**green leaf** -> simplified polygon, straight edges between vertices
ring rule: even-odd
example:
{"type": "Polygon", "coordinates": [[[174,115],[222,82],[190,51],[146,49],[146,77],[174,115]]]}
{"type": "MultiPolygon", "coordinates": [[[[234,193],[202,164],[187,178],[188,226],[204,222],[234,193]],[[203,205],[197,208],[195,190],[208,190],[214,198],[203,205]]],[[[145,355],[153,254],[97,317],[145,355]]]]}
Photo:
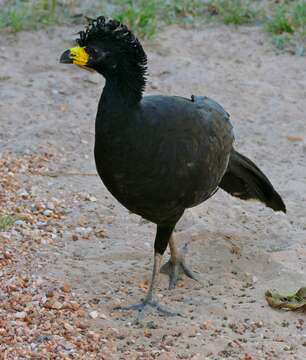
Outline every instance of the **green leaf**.
{"type": "Polygon", "coordinates": [[[1,215],[0,218],[0,231],[5,231],[7,230],[13,225],[16,220],[16,218],[12,216],[8,215],[1,215]]]}
{"type": "Polygon", "coordinates": [[[292,294],[286,294],[288,295],[278,293],[276,290],[269,290],[265,293],[265,297],[269,305],[274,308],[282,308],[287,309],[292,311],[299,310],[306,311],[306,287],[301,287],[296,293],[292,294]]]}

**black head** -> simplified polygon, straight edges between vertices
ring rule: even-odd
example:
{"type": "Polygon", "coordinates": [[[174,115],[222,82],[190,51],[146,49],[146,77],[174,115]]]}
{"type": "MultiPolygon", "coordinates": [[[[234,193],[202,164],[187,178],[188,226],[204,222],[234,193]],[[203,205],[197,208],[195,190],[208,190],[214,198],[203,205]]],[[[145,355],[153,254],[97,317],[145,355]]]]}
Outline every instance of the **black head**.
{"type": "Polygon", "coordinates": [[[139,41],[126,26],[115,20],[106,20],[102,15],[95,20],[90,19],[88,24],[84,31],[79,32],[79,38],[75,40],[78,46],[67,50],[61,55],[60,63],[73,63],[84,67],[93,69],[100,73],[107,78],[116,77],[125,78],[130,72],[135,77],[140,77],[144,79],[146,72],[147,57],[139,41]]]}

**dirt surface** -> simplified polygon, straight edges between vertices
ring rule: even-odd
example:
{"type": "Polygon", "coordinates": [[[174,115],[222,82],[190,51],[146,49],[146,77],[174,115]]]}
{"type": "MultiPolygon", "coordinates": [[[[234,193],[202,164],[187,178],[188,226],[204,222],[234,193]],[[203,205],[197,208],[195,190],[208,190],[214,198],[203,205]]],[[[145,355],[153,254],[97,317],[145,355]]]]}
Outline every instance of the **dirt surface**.
{"type": "MultiPolygon", "coordinates": [[[[306,329],[304,314],[273,310],[266,303],[264,294],[267,289],[275,288],[288,292],[306,285],[306,114],[306,58],[275,53],[265,32],[255,27],[210,27],[194,30],[170,27],[154,40],[145,44],[148,55],[150,76],[147,88],[147,94],[206,95],[220,102],[230,114],[235,131],[237,149],[255,161],[268,176],[286,202],[288,214],[275,213],[258,203],[240,201],[221,191],[203,204],[187,211],[177,226],[176,237],[180,244],[189,243],[188,263],[199,273],[202,285],[184,277],[175,290],[167,290],[168,279],[162,275],[160,290],[161,302],[180,311],[183,316],[166,318],[152,312],[139,324],[134,324],[135,313],[113,310],[115,306],[133,304],[145,295],[151,274],[155,226],[128,212],[107,191],[96,174],[93,158],[94,121],[97,104],[104,82],[102,78],[73,66],[59,65],[58,60],[62,50],[71,45],[75,29],[61,28],[46,31],[21,33],[17,36],[2,34],[0,38],[0,118],[0,149],[2,158],[29,159],[33,156],[46,156],[43,167],[18,173],[19,198],[32,199],[35,193],[36,215],[41,209],[44,219],[18,221],[9,231],[2,233],[2,241],[13,242],[17,248],[27,234],[31,239],[40,238],[29,254],[22,253],[15,259],[14,272],[25,273],[37,279],[44,289],[50,286],[68,284],[73,297],[84,310],[82,315],[97,348],[82,351],[72,344],[63,346],[61,352],[54,344],[52,358],[101,359],[306,359],[306,329]],[[61,206],[61,216],[53,220],[54,203],[61,206]]],[[[18,347],[31,348],[33,358],[44,358],[38,347],[24,339],[1,348],[3,358],[23,359],[22,355],[12,355],[18,347]]],[[[7,261],[0,277],[2,285],[7,281],[5,267],[13,266],[7,261]]],[[[43,334],[54,335],[49,327],[43,334]]],[[[30,199],[24,206],[32,210],[30,199]]],[[[61,340],[70,341],[63,332],[61,340]]]]}

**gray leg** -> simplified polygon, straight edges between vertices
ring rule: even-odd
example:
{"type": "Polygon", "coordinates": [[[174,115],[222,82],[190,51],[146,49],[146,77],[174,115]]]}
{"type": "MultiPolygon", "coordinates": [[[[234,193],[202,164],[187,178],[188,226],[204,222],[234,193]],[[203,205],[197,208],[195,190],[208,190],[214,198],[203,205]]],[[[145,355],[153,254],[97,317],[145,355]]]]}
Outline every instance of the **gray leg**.
{"type": "Polygon", "coordinates": [[[157,226],[157,230],[154,247],[155,251],[154,256],[154,263],[151,283],[147,294],[144,300],[137,304],[126,307],[120,309],[127,310],[132,309],[140,311],[136,320],[137,322],[142,317],[144,312],[149,308],[154,308],[159,312],[165,315],[179,315],[179,313],[170,310],[163,306],[159,304],[156,294],[157,289],[159,281],[160,271],[162,258],[165,251],[174,228],[174,224],[173,226],[157,226]]]}
{"type": "Polygon", "coordinates": [[[144,301],[145,302],[153,304],[158,303],[158,301],[156,297],[156,291],[158,286],[160,275],[160,269],[163,256],[164,255],[158,254],[160,253],[155,253],[154,258],[154,263],[151,282],[148,292],[148,293],[144,301]]]}
{"type": "Polygon", "coordinates": [[[188,250],[187,244],[185,244],[181,252],[179,253],[175,244],[173,234],[169,240],[169,244],[171,255],[171,257],[168,262],[161,267],[161,273],[169,274],[169,289],[175,289],[180,274],[184,274],[190,278],[199,281],[197,277],[193,272],[194,271],[189,270],[185,263],[185,256],[188,250]]]}
{"type": "Polygon", "coordinates": [[[150,307],[156,309],[160,314],[171,316],[180,315],[179,313],[171,310],[164,306],[160,305],[156,293],[159,281],[160,273],[161,262],[163,257],[164,256],[158,253],[155,253],[154,258],[154,263],[151,283],[147,294],[145,298],[139,303],[125,307],[120,307],[120,309],[125,310],[138,310],[139,312],[136,322],[142,319],[145,311],[150,307]]]}

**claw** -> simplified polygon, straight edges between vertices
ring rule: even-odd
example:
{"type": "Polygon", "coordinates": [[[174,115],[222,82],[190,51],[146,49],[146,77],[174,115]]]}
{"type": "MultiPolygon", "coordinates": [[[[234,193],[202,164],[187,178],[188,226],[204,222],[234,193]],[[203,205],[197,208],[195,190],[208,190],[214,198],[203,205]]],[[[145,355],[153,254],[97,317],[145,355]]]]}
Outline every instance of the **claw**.
{"type": "Polygon", "coordinates": [[[182,316],[180,313],[160,304],[157,300],[150,299],[147,299],[143,300],[139,303],[134,304],[124,307],[118,307],[114,308],[122,311],[137,310],[138,314],[136,318],[135,323],[137,323],[143,319],[146,312],[151,308],[155,309],[160,315],[167,316],[182,316]]]}
{"type": "Polygon", "coordinates": [[[179,279],[181,274],[185,274],[188,277],[198,282],[200,282],[200,281],[197,276],[193,271],[189,269],[185,263],[184,257],[188,250],[188,248],[187,244],[185,244],[181,251],[181,254],[177,254],[175,251],[176,256],[173,258],[171,257],[168,262],[163,265],[160,270],[161,273],[168,274],[169,276],[169,289],[174,289],[176,286],[177,282],[179,279]]]}
{"type": "Polygon", "coordinates": [[[157,310],[160,314],[168,316],[176,316],[181,314],[159,304],[158,299],[155,294],[158,282],[160,271],[160,266],[162,258],[161,254],[156,253],[154,257],[154,262],[152,278],[151,284],[147,294],[144,300],[139,303],[125,307],[117,307],[117,309],[124,310],[138,310],[138,315],[136,318],[136,323],[143,319],[145,312],[150,308],[157,310]]]}

